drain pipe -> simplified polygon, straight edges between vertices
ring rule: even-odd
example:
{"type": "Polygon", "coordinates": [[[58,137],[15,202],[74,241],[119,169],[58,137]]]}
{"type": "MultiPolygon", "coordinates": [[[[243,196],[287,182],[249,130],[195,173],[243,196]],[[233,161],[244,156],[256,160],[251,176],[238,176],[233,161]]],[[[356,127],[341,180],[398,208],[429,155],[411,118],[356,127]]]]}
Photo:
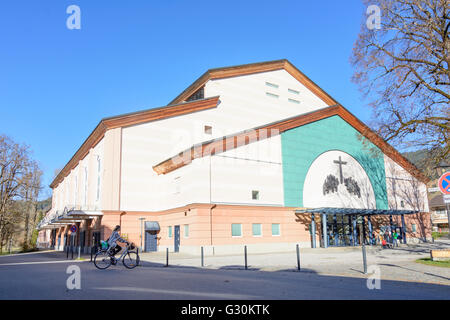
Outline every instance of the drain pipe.
{"type": "Polygon", "coordinates": [[[119,222],[120,228],[122,233],[121,221],[122,219],[122,216],[126,214],[126,212],[124,211],[120,213],[119,222]]]}
{"type": "Polygon", "coordinates": [[[215,203],[210,209],[210,243],[211,247],[213,244],[213,240],[212,223],[212,212],[214,208],[216,208],[217,205],[215,203]]]}

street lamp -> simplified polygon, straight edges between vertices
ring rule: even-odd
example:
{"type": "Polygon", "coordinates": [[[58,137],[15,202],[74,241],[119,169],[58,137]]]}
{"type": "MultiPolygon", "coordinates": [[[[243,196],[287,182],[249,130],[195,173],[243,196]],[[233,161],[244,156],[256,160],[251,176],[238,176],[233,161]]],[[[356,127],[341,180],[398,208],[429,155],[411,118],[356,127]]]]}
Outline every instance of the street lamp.
{"type": "MultiPolygon", "coordinates": [[[[446,169],[450,168],[450,164],[443,161],[442,161],[434,168],[437,170],[438,174],[439,177],[446,172],[446,169]]],[[[448,226],[449,230],[448,237],[450,240],[450,205],[449,203],[445,203],[444,197],[444,193],[443,196],[443,200],[445,204],[446,208],[447,215],[448,221],[448,226]]]]}
{"type": "Polygon", "coordinates": [[[141,217],[137,219],[141,221],[141,225],[140,240],[140,244],[141,252],[145,251],[143,249],[143,221],[147,218],[143,217],[141,217]]]}

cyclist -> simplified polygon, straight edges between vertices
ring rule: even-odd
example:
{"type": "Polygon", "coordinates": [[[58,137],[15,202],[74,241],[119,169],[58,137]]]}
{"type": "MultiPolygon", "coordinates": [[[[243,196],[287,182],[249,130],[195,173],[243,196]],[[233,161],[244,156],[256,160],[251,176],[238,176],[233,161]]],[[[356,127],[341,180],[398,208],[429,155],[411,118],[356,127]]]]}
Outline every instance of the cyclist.
{"type": "Polygon", "coordinates": [[[115,259],[115,255],[119,252],[120,252],[122,248],[116,243],[119,242],[129,244],[128,241],[127,241],[120,237],[119,230],[120,232],[120,227],[118,224],[113,231],[112,235],[110,236],[108,240],[108,244],[110,248],[112,257],[115,259]]]}

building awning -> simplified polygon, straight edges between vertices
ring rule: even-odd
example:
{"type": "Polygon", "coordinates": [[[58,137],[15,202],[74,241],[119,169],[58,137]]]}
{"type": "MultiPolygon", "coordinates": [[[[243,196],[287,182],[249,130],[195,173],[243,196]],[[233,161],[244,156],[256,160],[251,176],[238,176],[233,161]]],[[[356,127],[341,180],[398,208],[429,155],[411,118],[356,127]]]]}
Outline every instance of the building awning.
{"type": "Polygon", "coordinates": [[[156,221],[146,221],[145,224],[145,231],[159,231],[160,229],[159,223],[156,221]]]}
{"type": "Polygon", "coordinates": [[[421,211],[411,210],[402,210],[386,209],[388,210],[380,209],[370,209],[348,208],[340,208],[325,207],[321,208],[313,208],[296,210],[295,213],[315,213],[331,215],[337,214],[350,215],[396,215],[413,214],[418,213],[421,211]]]}
{"type": "Polygon", "coordinates": [[[95,218],[101,216],[103,216],[103,212],[101,211],[81,210],[72,210],[67,213],[67,217],[75,218],[80,219],[90,219],[95,218]]]}

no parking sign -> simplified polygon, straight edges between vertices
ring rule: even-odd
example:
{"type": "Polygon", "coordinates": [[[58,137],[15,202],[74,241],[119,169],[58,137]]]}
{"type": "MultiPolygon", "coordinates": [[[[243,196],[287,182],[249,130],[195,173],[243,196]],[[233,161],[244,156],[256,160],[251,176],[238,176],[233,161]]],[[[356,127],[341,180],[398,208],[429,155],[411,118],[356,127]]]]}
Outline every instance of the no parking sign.
{"type": "Polygon", "coordinates": [[[438,184],[439,189],[443,194],[444,203],[450,203],[450,172],[445,172],[440,178],[438,184]]]}
{"type": "Polygon", "coordinates": [[[72,233],[76,233],[77,231],[77,226],[76,225],[72,225],[70,228],[70,230],[72,233]]]}

